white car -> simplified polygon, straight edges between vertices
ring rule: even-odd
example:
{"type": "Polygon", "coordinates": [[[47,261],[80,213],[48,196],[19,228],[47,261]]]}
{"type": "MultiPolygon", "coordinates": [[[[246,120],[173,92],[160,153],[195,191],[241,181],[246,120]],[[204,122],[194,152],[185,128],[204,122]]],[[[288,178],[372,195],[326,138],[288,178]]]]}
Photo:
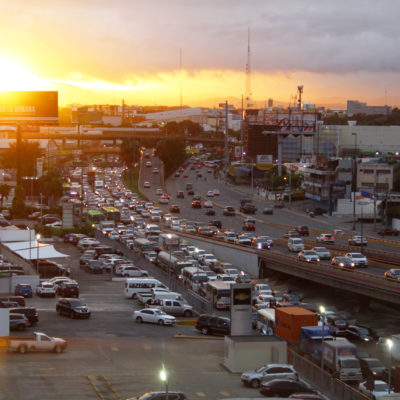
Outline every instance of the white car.
{"type": "Polygon", "coordinates": [[[330,260],[332,256],[331,255],[330,251],[324,247],[315,247],[310,250],[314,251],[319,256],[320,260],[324,259],[328,259],[330,260]]]}
{"type": "Polygon", "coordinates": [[[263,283],[258,283],[260,284],[255,284],[254,289],[254,291],[257,295],[263,293],[268,294],[272,294],[272,290],[269,284],[263,283]]]}
{"type": "Polygon", "coordinates": [[[219,196],[220,194],[220,193],[219,189],[214,189],[213,192],[214,192],[214,196],[219,196]]]}
{"type": "Polygon", "coordinates": [[[114,240],[118,240],[120,236],[118,233],[119,232],[113,231],[109,233],[109,238],[114,240]]]}
{"type": "Polygon", "coordinates": [[[346,252],[345,257],[349,257],[352,260],[356,267],[362,267],[367,268],[368,264],[368,260],[366,256],[365,256],[361,253],[355,253],[351,252],[353,253],[347,253],[346,252]]]}
{"type": "Polygon", "coordinates": [[[36,288],[36,293],[39,297],[43,297],[47,296],[51,297],[55,297],[56,293],[56,288],[53,282],[43,281],[38,284],[36,288]]]}
{"type": "Polygon", "coordinates": [[[231,276],[234,280],[240,273],[240,271],[238,269],[234,268],[224,268],[224,274],[231,276]]]}
{"type": "Polygon", "coordinates": [[[73,280],[72,279],[68,277],[63,277],[64,276],[60,277],[54,277],[46,281],[52,283],[55,287],[56,291],[58,288],[59,284],[61,284],[63,282],[73,282],[73,280]]]}
{"type": "Polygon", "coordinates": [[[121,272],[119,274],[124,277],[148,277],[149,275],[148,271],[142,269],[136,266],[131,265],[123,267],[119,272],[121,272]]]}
{"type": "Polygon", "coordinates": [[[389,385],[385,382],[380,380],[375,380],[374,383],[374,388],[372,391],[368,390],[366,386],[367,382],[366,381],[359,384],[359,391],[369,398],[378,400],[382,397],[390,393],[389,389],[389,385]]]}
{"type": "Polygon", "coordinates": [[[236,284],[235,278],[229,275],[225,274],[221,274],[217,276],[217,280],[221,281],[227,284],[236,284]]]}
{"type": "Polygon", "coordinates": [[[214,197],[215,194],[213,190],[209,190],[207,193],[207,197],[214,197]]]}
{"type": "Polygon", "coordinates": [[[156,195],[161,196],[163,193],[163,189],[162,188],[158,188],[157,190],[156,188],[156,195]]]}
{"type": "Polygon", "coordinates": [[[133,312],[133,320],[138,323],[145,322],[152,323],[160,325],[167,325],[171,326],[175,325],[176,321],[175,317],[167,314],[163,311],[153,308],[146,308],[141,310],[133,312]]]}
{"type": "Polygon", "coordinates": [[[303,250],[299,252],[297,257],[299,261],[314,262],[319,262],[320,260],[319,256],[318,255],[315,251],[309,250],[303,250]]]}
{"type": "Polygon", "coordinates": [[[46,224],[44,225],[50,227],[55,228],[62,228],[63,224],[61,221],[57,221],[52,223],[46,224]]]}
{"type": "Polygon", "coordinates": [[[168,204],[169,202],[169,201],[168,197],[163,195],[163,196],[160,197],[159,202],[161,204],[168,204]]]}
{"type": "Polygon", "coordinates": [[[158,174],[159,173],[159,169],[158,168],[154,168],[152,172],[154,174],[158,174]]]}
{"type": "Polygon", "coordinates": [[[157,258],[157,253],[154,251],[150,251],[152,252],[149,252],[145,254],[145,258],[149,261],[153,263],[155,263],[155,262],[157,258]]]}
{"type": "Polygon", "coordinates": [[[145,189],[146,188],[151,188],[151,185],[149,181],[145,181],[143,185],[145,189]]]}
{"type": "Polygon", "coordinates": [[[209,266],[211,263],[216,264],[218,261],[216,257],[212,254],[205,254],[199,258],[199,262],[203,265],[209,266]]]}
{"type": "Polygon", "coordinates": [[[203,205],[204,208],[213,208],[213,204],[212,201],[205,201],[203,205]]]}

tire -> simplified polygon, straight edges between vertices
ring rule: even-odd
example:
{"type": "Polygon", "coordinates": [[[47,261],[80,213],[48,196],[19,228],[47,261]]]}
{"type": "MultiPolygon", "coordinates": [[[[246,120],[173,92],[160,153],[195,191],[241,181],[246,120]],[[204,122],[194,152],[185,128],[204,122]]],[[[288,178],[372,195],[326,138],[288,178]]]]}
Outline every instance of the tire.
{"type": "Polygon", "coordinates": [[[201,327],[201,334],[206,335],[208,334],[208,328],[207,327],[203,327],[202,329],[201,327]]]}
{"type": "Polygon", "coordinates": [[[60,317],[62,313],[60,308],[57,308],[56,310],[58,315],[60,315],[60,317]]]}
{"type": "Polygon", "coordinates": [[[164,324],[164,322],[161,318],[158,322],[158,325],[163,326],[164,324]]]}
{"type": "Polygon", "coordinates": [[[23,354],[27,353],[27,346],[25,345],[20,345],[18,348],[18,352],[21,354],[23,354]]]}
{"type": "Polygon", "coordinates": [[[254,388],[259,388],[260,386],[260,380],[256,379],[253,379],[250,383],[251,387],[254,388]]]}
{"type": "Polygon", "coordinates": [[[24,324],[21,324],[17,325],[17,330],[20,331],[24,331],[25,329],[25,325],[24,324]]]}
{"type": "Polygon", "coordinates": [[[69,314],[70,318],[75,319],[75,315],[74,311],[71,310],[69,314]]]}
{"type": "Polygon", "coordinates": [[[61,346],[60,345],[56,345],[54,348],[54,352],[57,353],[61,353],[63,350],[61,346]]]}
{"type": "Polygon", "coordinates": [[[138,316],[136,319],[137,324],[138,323],[142,323],[143,321],[142,317],[138,316]]]}
{"type": "Polygon", "coordinates": [[[185,316],[183,317],[191,317],[192,315],[192,311],[188,310],[186,310],[183,315],[185,316]]]}

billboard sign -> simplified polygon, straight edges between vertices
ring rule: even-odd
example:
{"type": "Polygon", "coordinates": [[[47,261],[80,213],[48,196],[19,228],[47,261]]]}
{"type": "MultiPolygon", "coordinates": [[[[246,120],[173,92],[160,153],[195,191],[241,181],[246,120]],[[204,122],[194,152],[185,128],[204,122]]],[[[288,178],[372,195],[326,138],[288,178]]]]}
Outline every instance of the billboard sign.
{"type": "Polygon", "coordinates": [[[11,92],[0,92],[0,122],[17,123],[17,122],[34,123],[58,123],[58,91],[13,91],[11,92]]]}
{"type": "Polygon", "coordinates": [[[231,286],[231,336],[241,336],[252,335],[252,286],[249,284],[236,284],[231,286]]]}
{"type": "Polygon", "coordinates": [[[346,192],[346,185],[344,184],[331,184],[330,190],[331,192],[331,198],[343,198],[346,192]]]}
{"type": "Polygon", "coordinates": [[[257,155],[257,169],[261,170],[265,170],[270,169],[273,165],[273,155],[271,154],[266,154],[264,155],[257,155]]]}

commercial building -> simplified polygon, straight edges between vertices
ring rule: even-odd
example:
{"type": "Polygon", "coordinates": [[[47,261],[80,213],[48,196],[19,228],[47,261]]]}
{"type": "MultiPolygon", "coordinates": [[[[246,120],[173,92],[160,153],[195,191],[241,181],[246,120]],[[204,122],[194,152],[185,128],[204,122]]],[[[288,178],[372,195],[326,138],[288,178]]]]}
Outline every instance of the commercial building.
{"type": "Polygon", "coordinates": [[[392,107],[386,105],[384,106],[369,106],[365,103],[360,102],[356,100],[348,100],[347,103],[347,114],[348,116],[352,116],[358,114],[375,115],[379,115],[381,114],[386,115],[392,112],[392,107]]]}
{"type": "Polygon", "coordinates": [[[393,184],[395,180],[398,180],[399,176],[399,171],[395,169],[396,164],[388,164],[374,160],[372,161],[357,163],[357,186],[358,190],[364,190],[373,193],[386,193],[393,190],[393,184]]]}

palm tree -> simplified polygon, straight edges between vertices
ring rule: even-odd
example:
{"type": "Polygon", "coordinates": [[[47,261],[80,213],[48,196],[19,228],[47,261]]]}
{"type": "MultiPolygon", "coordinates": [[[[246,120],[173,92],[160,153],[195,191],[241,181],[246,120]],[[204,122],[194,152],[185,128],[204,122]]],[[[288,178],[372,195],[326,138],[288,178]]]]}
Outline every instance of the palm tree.
{"type": "Polygon", "coordinates": [[[39,178],[39,185],[40,191],[43,195],[47,197],[50,206],[55,204],[58,199],[62,196],[63,192],[62,180],[61,177],[57,171],[48,171],[46,174],[39,178]]]}
{"type": "Polygon", "coordinates": [[[0,193],[1,199],[0,197],[1,207],[3,207],[3,202],[5,197],[7,199],[9,195],[12,187],[7,184],[4,183],[0,185],[0,193]]]}

